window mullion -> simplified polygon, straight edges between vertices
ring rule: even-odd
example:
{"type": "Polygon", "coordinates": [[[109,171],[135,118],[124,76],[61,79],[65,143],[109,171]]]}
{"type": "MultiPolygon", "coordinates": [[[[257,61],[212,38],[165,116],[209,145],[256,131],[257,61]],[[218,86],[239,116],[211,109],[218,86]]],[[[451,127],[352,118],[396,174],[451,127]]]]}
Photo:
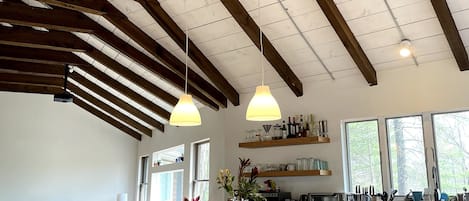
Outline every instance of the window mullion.
{"type": "Polygon", "coordinates": [[[432,117],[430,113],[424,113],[423,116],[423,122],[424,140],[425,150],[426,162],[426,166],[428,182],[428,188],[433,189],[435,188],[435,182],[433,176],[433,167],[437,168],[437,163],[435,155],[436,155],[435,150],[435,137],[433,128],[432,117]]]}
{"type": "Polygon", "coordinates": [[[386,121],[384,117],[380,117],[379,119],[378,117],[378,129],[380,145],[381,168],[382,173],[383,191],[386,191],[392,188],[391,171],[391,167],[389,153],[388,144],[389,146],[388,139],[386,129],[386,121]]]}

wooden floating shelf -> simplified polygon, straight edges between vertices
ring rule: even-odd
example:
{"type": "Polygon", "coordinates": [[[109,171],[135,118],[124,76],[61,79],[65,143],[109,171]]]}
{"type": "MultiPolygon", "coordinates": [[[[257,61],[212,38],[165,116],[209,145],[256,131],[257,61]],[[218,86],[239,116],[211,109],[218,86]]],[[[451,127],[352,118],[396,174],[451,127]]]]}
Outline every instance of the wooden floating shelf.
{"type": "Polygon", "coordinates": [[[331,138],[327,137],[313,136],[315,137],[310,137],[292,138],[275,140],[263,141],[251,142],[239,143],[239,147],[246,148],[257,148],[268,147],[283,146],[296,145],[311,144],[330,143],[330,139],[331,138]]]}
{"type": "MultiPolygon", "coordinates": [[[[274,171],[260,172],[258,175],[258,177],[281,177],[300,176],[330,176],[332,175],[332,171],[330,170],[305,170],[303,171],[274,171]]],[[[250,173],[244,173],[243,176],[248,177],[250,176],[250,173]]]]}

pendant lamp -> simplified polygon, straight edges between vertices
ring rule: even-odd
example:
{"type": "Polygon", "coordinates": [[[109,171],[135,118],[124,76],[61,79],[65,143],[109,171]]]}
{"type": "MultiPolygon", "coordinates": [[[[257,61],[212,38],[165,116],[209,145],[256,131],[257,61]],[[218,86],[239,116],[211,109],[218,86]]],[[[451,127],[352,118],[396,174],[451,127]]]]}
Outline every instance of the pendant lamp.
{"type": "MultiPolygon", "coordinates": [[[[270,87],[264,84],[264,71],[263,58],[262,60],[263,54],[263,39],[262,32],[259,25],[260,39],[260,62],[262,74],[262,81],[261,85],[256,87],[256,91],[253,97],[250,101],[247,109],[246,116],[246,120],[251,121],[270,121],[277,120],[281,119],[281,112],[278,103],[272,95],[270,91],[270,87]]],[[[260,2],[259,5],[259,24],[261,23],[260,16],[260,2]]]]}
{"type": "Polygon", "coordinates": [[[186,26],[186,46],[185,65],[186,69],[185,70],[185,94],[181,95],[176,105],[172,111],[170,117],[169,124],[173,126],[197,126],[201,125],[201,118],[198,109],[193,102],[191,95],[187,94],[187,90],[188,68],[188,59],[189,43],[188,30],[186,26]]]}

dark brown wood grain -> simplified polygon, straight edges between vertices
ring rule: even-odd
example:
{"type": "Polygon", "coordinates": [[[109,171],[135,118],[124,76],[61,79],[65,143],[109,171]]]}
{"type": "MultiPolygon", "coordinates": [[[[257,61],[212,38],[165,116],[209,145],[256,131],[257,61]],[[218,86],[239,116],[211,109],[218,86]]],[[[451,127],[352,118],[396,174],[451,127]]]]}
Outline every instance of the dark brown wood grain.
{"type": "Polygon", "coordinates": [[[19,46],[26,47],[39,48],[55,50],[61,51],[65,51],[84,52],[91,49],[91,46],[86,43],[84,43],[77,37],[66,37],[63,32],[49,31],[48,32],[42,31],[38,31],[31,28],[14,28],[10,27],[0,26],[0,44],[19,46]],[[29,41],[34,40],[34,43],[29,41]]]}
{"type": "Polygon", "coordinates": [[[461,71],[469,70],[469,62],[468,55],[454,20],[447,4],[446,0],[431,0],[431,2],[438,18],[441,26],[444,32],[453,54],[459,67],[461,71]]]}
{"type": "MultiPolygon", "coordinates": [[[[302,83],[289,66],[274,47],[267,37],[263,34],[263,39],[264,55],[280,76],[294,93],[298,97],[303,95],[303,87],[302,83]]],[[[244,31],[257,47],[260,49],[260,40],[259,36],[261,31],[259,27],[244,8],[242,4],[237,0],[220,0],[223,4],[231,14],[244,31]]]]}
{"type": "Polygon", "coordinates": [[[339,37],[352,58],[367,81],[370,86],[377,85],[377,79],[376,72],[374,68],[363,50],[346,22],[344,18],[338,9],[334,1],[328,0],[316,0],[339,37]]]}
{"type": "Polygon", "coordinates": [[[0,59],[0,67],[3,71],[22,72],[26,72],[42,74],[48,74],[52,75],[61,76],[62,78],[64,71],[64,66],[62,65],[57,65],[45,64],[26,62],[7,60],[0,59]]]}

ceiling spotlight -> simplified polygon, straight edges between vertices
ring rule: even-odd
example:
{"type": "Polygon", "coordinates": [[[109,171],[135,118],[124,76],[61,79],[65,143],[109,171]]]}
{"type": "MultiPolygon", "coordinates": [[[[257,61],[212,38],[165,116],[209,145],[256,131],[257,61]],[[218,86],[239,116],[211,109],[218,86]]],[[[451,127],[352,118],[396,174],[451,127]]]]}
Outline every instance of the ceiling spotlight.
{"type": "Polygon", "coordinates": [[[403,57],[407,57],[411,55],[411,44],[410,40],[406,39],[403,39],[400,44],[400,55],[403,57]]]}

